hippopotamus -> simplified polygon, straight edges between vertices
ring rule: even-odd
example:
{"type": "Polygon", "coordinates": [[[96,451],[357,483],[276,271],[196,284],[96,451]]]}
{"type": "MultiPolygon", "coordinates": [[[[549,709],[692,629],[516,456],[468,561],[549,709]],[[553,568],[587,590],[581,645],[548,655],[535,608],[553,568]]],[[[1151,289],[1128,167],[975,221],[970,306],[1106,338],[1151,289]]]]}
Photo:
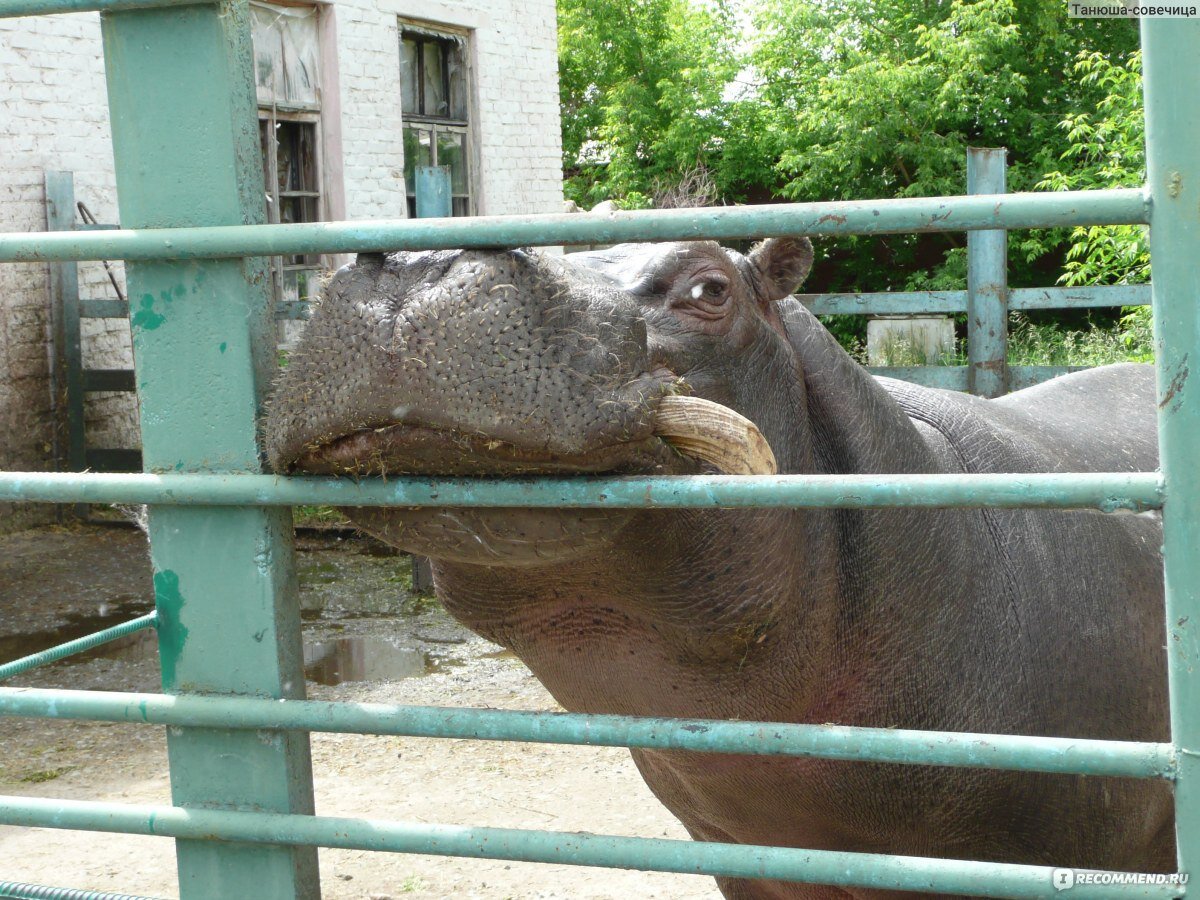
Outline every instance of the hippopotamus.
{"type": "MultiPolygon", "coordinates": [[[[438,597],[454,618],[516,654],[569,711],[1149,741],[1168,741],[1159,515],[1110,515],[1097,510],[951,509],[559,509],[361,508],[344,511],[360,529],[398,548],[431,557],[438,597]]],[[[871,376],[792,295],[813,265],[811,241],[799,236],[767,239],[744,254],[708,241],[620,245],[604,251],[558,255],[529,248],[364,254],[333,277],[273,393],[264,433],[269,461],[278,473],[453,476],[676,475],[770,470],[730,423],[750,420],[780,473],[889,474],[1153,471],[1158,465],[1153,374],[1147,366],[1119,365],[1079,372],[991,400],[871,376]]],[[[1165,782],[941,767],[641,749],[631,752],[648,786],[697,840],[1081,867],[1173,872],[1173,802],[1165,782]]],[[[717,879],[727,898],[882,898],[886,891],[742,879],[717,879]]]]}

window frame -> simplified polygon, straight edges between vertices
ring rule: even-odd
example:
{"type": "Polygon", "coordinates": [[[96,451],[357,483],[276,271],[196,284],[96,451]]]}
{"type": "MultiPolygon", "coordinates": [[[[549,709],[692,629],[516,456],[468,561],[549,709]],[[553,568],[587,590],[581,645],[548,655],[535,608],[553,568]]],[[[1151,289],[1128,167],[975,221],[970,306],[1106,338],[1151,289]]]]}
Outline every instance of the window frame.
{"type": "MultiPolygon", "coordinates": [[[[280,224],[281,199],[298,198],[316,198],[316,222],[329,221],[329,212],[323,172],[324,150],[322,119],[319,109],[307,104],[260,106],[257,117],[261,128],[264,124],[270,137],[271,152],[264,159],[267,223],[280,224]],[[317,191],[280,191],[278,176],[278,144],[274,137],[279,122],[291,122],[311,126],[313,133],[314,158],[312,168],[317,191]]],[[[325,255],[307,254],[303,263],[286,263],[283,256],[270,256],[271,284],[276,302],[284,302],[285,272],[309,271],[316,277],[329,266],[325,255]]],[[[311,296],[298,296],[299,301],[310,300],[311,296]]]]}
{"type": "MultiPolygon", "coordinates": [[[[399,17],[398,22],[398,65],[402,65],[405,40],[414,40],[418,46],[415,92],[420,110],[424,109],[426,101],[424,86],[425,56],[424,44],[436,42],[443,44],[441,81],[444,95],[450,98],[449,57],[444,49],[451,48],[459,54],[462,70],[464,111],[467,118],[431,115],[422,111],[409,112],[403,108],[403,72],[400,91],[402,143],[406,130],[425,131],[430,135],[430,165],[438,165],[438,133],[458,134],[464,136],[462,160],[466,168],[466,193],[451,191],[452,215],[473,216],[478,214],[479,205],[477,107],[475,100],[475,86],[472,33],[469,29],[399,17]],[[452,207],[460,201],[465,209],[463,213],[456,213],[452,207]]],[[[412,217],[415,204],[415,184],[407,176],[409,159],[405,148],[405,179],[406,215],[412,217]]]]}

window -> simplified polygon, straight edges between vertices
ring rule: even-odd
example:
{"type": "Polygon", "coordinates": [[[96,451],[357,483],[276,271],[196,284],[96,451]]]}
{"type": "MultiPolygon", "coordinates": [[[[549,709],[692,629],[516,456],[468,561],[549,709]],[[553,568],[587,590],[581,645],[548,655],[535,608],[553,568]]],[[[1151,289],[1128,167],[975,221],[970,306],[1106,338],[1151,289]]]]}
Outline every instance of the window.
{"type": "Polygon", "coordinates": [[[471,215],[473,211],[469,163],[470,156],[469,85],[466,36],[402,23],[400,55],[405,176],[409,217],[416,216],[415,171],[417,166],[441,166],[450,168],[452,214],[457,216],[471,215]]]}
{"type": "MultiPolygon", "coordinates": [[[[260,139],[262,144],[268,221],[273,223],[321,222],[321,198],[318,161],[318,130],[316,122],[284,117],[274,114],[260,120],[260,139]]],[[[277,300],[287,301],[308,300],[316,294],[316,275],[323,268],[320,255],[275,256],[272,261],[272,279],[277,300]]]]}
{"type": "MultiPolygon", "coordinates": [[[[319,62],[318,10],[314,7],[251,4],[260,133],[266,191],[267,220],[272,223],[316,222],[325,218],[321,174],[321,88],[319,62]]],[[[270,268],[276,301],[309,300],[316,294],[318,272],[324,267],[320,255],[294,255],[273,258],[270,268]]]]}

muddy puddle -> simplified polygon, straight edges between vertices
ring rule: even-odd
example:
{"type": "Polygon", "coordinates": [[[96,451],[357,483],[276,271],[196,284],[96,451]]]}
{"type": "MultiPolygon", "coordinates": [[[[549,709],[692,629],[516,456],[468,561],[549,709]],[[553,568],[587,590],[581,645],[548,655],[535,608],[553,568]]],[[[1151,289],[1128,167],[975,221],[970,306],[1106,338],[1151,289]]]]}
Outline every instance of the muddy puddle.
{"type": "MultiPolygon", "coordinates": [[[[434,598],[412,592],[410,559],[368,538],[332,534],[302,536],[297,539],[297,569],[304,634],[304,670],[308,681],[327,686],[360,682],[385,682],[420,677],[464,664],[460,649],[472,640],[470,634],[446,615],[434,598]]],[[[51,530],[0,538],[0,663],[19,658],[130,620],[153,610],[149,560],[141,532],[110,527],[97,529],[51,530]],[[87,580],[88,571],[97,573],[98,580],[87,580]]],[[[62,672],[100,659],[112,663],[150,663],[157,669],[157,640],[150,628],[46,667],[62,672]]]]}

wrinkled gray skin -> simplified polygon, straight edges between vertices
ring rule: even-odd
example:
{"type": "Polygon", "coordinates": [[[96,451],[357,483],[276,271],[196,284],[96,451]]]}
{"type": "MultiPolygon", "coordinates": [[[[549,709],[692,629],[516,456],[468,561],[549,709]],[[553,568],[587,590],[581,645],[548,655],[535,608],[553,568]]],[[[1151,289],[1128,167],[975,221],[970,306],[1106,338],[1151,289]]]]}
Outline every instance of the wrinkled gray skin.
{"type": "MultiPolygon", "coordinates": [[[[347,510],[361,528],[397,546],[433,557],[437,592],[451,613],[484,636],[513,650],[568,710],[1167,741],[1158,516],[1086,512],[981,510],[499,511],[347,510]]],[[[1157,467],[1152,372],[1144,366],[1117,366],[1076,374],[992,402],[869,376],[789,294],[806,276],[813,256],[807,239],[767,241],[746,257],[711,243],[632,245],[560,259],[530,251],[416,253],[367,258],[336,276],[277,389],[267,430],[270,459],[278,471],[389,473],[688,473],[706,470],[651,436],[652,411],[665,391],[685,390],[732,407],[758,424],[786,473],[875,473],[1147,471],[1157,467]]],[[[1173,871],[1172,820],[1167,786],[1143,781],[810,760],[633,751],[648,785],[698,839],[1116,869],[1173,871]]],[[[887,897],[887,892],[725,879],[720,888],[731,898],[887,897]]]]}

